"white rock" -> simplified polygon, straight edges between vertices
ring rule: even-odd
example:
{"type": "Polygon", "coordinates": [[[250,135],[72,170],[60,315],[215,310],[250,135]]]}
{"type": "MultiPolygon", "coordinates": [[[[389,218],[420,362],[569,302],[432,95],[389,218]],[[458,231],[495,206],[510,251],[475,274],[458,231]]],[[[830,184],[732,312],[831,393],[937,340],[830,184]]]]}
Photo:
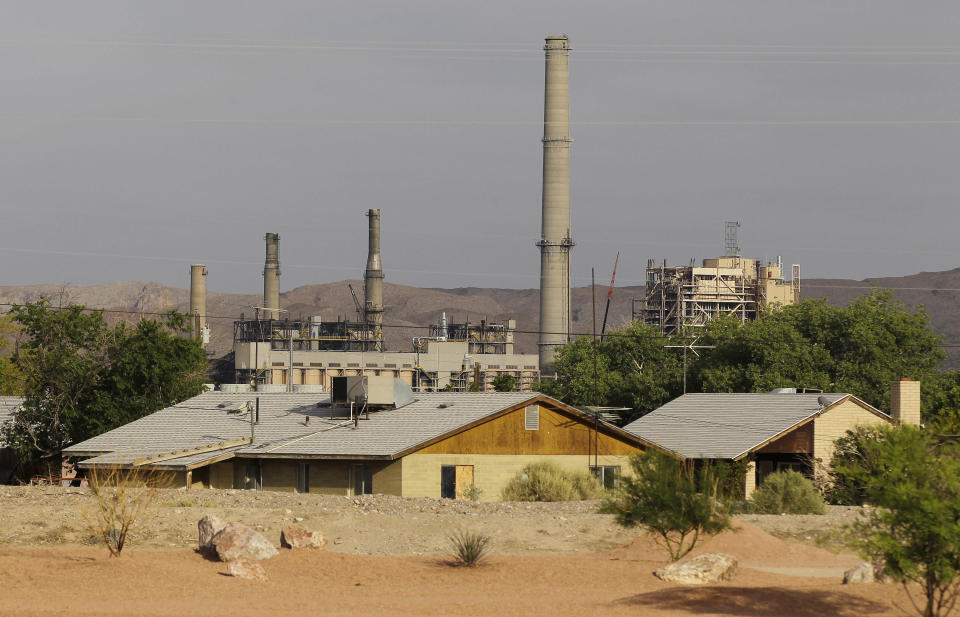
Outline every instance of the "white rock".
{"type": "Polygon", "coordinates": [[[674,563],[657,569],[654,573],[657,577],[665,581],[683,584],[705,584],[728,580],[733,576],[737,567],[737,561],[733,556],[719,553],[701,555],[683,562],[674,563]]]}
{"type": "Polygon", "coordinates": [[[860,583],[872,583],[875,581],[874,568],[872,564],[864,562],[844,572],[843,577],[843,584],[860,583]]]}

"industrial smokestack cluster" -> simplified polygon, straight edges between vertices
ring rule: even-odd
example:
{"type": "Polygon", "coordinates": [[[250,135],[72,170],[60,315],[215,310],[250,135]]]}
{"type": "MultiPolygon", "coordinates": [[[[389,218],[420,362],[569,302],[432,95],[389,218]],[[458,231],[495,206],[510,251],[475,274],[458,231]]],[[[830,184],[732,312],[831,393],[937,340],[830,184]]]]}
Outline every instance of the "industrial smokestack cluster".
{"type": "Polygon", "coordinates": [[[280,266],[278,255],[279,249],[279,235],[275,233],[267,233],[265,237],[266,243],[266,256],[264,270],[264,297],[263,302],[265,319],[279,319],[279,288],[280,266]]]}
{"type": "Polygon", "coordinates": [[[557,347],[568,342],[570,322],[570,250],[573,244],[570,233],[570,154],[569,117],[569,44],[566,36],[549,36],[545,44],[545,96],[543,150],[542,231],[538,244],[541,253],[539,361],[541,372],[552,374],[554,355],[557,347]]]}
{"type": "Polygon", "coordinates": [[[369,229],[368,256],[364,279],[365,300],[364,305],[364,321],[369,327],[376,341],[374,347],[375,351],[382,351],[383,331],[383,295],[382,288],[383,276],[380,247],[380,209],[370,209],[367,214],[369,218],[369,229]]]}
{"type": "Polygon", "coordinates": [[[191,266],[190,305],[189,312],[193,321],[193,327],[195,332],[195,336],[201,339],[204,345],[209,341],[209,331],[207,327],[206,312],[206,280],[207,272],[204,264],[196,264],[191,266]]]}

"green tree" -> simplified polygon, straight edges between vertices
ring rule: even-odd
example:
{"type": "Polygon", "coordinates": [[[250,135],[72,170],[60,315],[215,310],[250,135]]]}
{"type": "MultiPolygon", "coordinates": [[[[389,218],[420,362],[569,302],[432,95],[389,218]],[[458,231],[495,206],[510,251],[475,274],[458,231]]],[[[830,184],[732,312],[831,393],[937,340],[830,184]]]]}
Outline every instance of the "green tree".
{"type": "Polygon", "coordinates": [[[0,396],[17,396],[22,395],[23,391],[22,377],[12,360],[13,346],[12,340],[16,333],[16,326],[7,315],[0,315],[0,396]]]}
{"type": "Polygon", "coordinates": [[[534,385],[534,389],[574,405],[600,405],[629,408],[633,410],[622,419],[628,421],[658,407],[681,394],[683,377],[681,356],[676,349],[664,348],[671,341],[653,328],[638,323],[625,330],[611,332],[596,347],[597,379],[594,379],[594,342],[592,337],[582,337],[559,348],[555,360],[557,377],[555,381],[542,381],[534,385]]]}
{"type": "Polygon", "coordinates": [[[507,373],[500,373],[493,380],[492,385],[497,392],[513,392],[516,388],[516,378],[514,375],[507,373]]]}
{"type": "Polygon", "coordinates": [[[639,526],[657,535],[675,562],[692,550],[702,535],[713,535],[731,527],[730,519],[726,510],[717,501],[717,482],[710,464],[695,465],[694,461],[685,461],[651,450],[634,456],[629,460],[635,475],[623,477],[618,495],[603,502],[599,512],[614,514],[618,524],[627,527],[639,526]]]}
{"type": "Polygon", "coordinates": [[[36,302],[13,307],[10,314],[21,329],[23,339],[13,357],[13,362],[21,375],[25,400],[14,421],[3,428],[4,437],[23,462],[54,461],[66,445],[91,437],[199,393],[207,363],[199,342],[190,336],[183,316],[172,313],[164,323],[143,319],[134,327],[123,324],[110,328],[100,311],[88,310],[81,306],[52,307],[46,298],[36,302]]]}
{"type": "Polygon", "coordinates": [[[915,609],[924,617],[945,616],[953,609],[960,594],[960,445],[949,441],[940,443],[927,432],[912,426],[882,428],[878,439],[862,442],[864,461],[852,461],[840,466],[840,470],[864,485],[867,500],[873,505],[867,520],[856,524],[854,544],[866,558],[883,561],[885,570],[894,580],[902,583],[915,609]],[[919,584],[924,599],[918,603],[911,594],[909,583],[919,584]]]}
{"type": "Polygon", "coordinates": [[[935,372],[944,355],[923,309],[912,312],[893,299],[891,292],[878,290],[844,307],[832,307],[823,300],[807,300],[795,305],[764,311],[758,320],[742,323],[735,317],[716,318],[695,335],[688,331],[669,338],[639,323],[625,330],[612,332],[596,347],[591,337],[582,337],[558,349],[555,362],[556,379],[537,383],[535,389],[575,405],[601,405],[632,408],[622,419],[626,422],[673,399],[683,392],[682,350],[666,347],[691,343],[715,346],[688,356],[687,392],[765,392],[778,387],[803,387],[851,393],[883,410],[889,410],[889,382],[906,376],[924,383],[924,416],[931,420],[954,409],[960,415],[960,374],[935,372]]]}

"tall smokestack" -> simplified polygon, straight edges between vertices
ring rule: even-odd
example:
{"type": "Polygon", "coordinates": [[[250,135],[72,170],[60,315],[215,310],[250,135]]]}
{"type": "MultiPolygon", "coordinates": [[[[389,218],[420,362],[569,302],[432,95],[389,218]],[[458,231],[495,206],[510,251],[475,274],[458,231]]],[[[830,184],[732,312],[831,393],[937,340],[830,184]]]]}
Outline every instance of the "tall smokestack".
{"type": "Polygon", "coordinates": [[[545,96],[543,154],[542,235],[539,244],[541,255],[540,316],[539,354],[540,370],[546,374],[553,374],[553,359],[557,347],[568,342],[570,319],[570,289],[569,256],[573,243],[570,233],[570,154],[569,117],[569,44],[566,36],[550,36],[545,39],[545,96]]]}
{"type": "Polygon", "coordinates": [[[364,277],[365,287],[364,319],[373,332],[375,339],[374,349],[382,352],[382,338],[383,305],[382,286],[383,276],[381,260],[380,243],[380,209],[370,209],[367,214],[369,218],[369,229],[368,258],[364,277]]]}
{"type": "Polygon", "coordinates": [[[193,325],[195,336],[206,343],[205,336],[207,326],[206,313],[206,280],[207,272],[204,264],[196,264],[191,266],[190,306],[189,313],[193,321],[193,325]]]}
{"type": "Polygon", "coordinates": [[[278,255],[279,235],[275,233],[267,233],[265,237],[266,243],[266,254],[265,265],[263,274],[264,278],[264,318],[269,319],[279,319],[279,288],[280,266],[278,255]]]}

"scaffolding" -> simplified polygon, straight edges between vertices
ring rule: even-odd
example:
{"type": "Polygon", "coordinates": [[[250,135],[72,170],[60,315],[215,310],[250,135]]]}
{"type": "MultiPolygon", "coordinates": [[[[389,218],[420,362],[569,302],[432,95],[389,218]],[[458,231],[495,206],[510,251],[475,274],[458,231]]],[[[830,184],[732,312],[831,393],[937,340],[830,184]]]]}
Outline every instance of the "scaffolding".
{"type": "Polygon", "coordinates": [[[646,294],[642,302],[633,304],[633,319],[658,328],[664,335],[673,335],[687,328],[701,328],[719,315],[732,315],[742,322],[755,320],[765,306],[793,304],[799,300],[799,266],[794,266],[794,280],[790,282],[784,280],[781,273],[782,265],[778,262],[760,266],[756,260],[742,258],[738,254],[724,257],[703,260],[703,266],[667,266],[665,260],[659,265],[649,259],[646,271],[646,294]]]}

